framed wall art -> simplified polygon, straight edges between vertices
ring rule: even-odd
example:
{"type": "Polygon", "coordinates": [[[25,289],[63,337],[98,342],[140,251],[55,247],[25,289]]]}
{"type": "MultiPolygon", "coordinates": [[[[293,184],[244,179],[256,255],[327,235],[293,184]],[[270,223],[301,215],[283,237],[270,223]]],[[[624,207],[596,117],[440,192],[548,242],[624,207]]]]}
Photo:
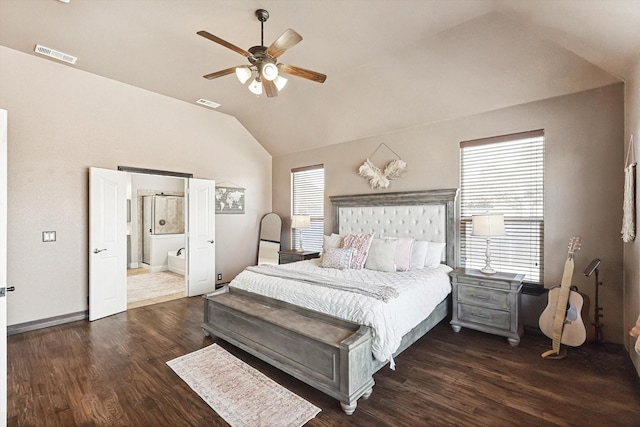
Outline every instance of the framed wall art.
{"type": "Polygon", "coordinates": [[[245,188],[240,187],[216,186],[215,191],[215,214],[245,214],[245,188]]]}

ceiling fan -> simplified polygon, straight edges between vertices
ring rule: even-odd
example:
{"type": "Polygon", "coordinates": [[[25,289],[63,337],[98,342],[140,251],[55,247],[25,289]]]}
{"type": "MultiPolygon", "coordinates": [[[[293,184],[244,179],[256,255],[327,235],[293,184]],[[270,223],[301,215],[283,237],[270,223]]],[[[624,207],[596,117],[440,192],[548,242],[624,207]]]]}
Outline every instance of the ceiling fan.
{"type": "Polygon", "coordinates": [[[259,9],[254,12],[261,24],[261,45],[251,47],[247,51],[205,31],[198,31],[197,34],[245,56],[249,61],[250,65],[241,65],[208,74],[202,77],[212,80],[235,72],[242,85],[252,78],[248,86],[250,91],[257,95],[265,91],[268,97],[276,97],[288,80],[279,74],[285,74],[295,76],[322,83],[326,80],[326,75],[317,72],[294,66],[277,62],[279,57],[287,50],[301,41],[302,37],[292,29],[287,29],[268,47],[264,46],[264,24],[270,16],[267,10],[259,9]]]}

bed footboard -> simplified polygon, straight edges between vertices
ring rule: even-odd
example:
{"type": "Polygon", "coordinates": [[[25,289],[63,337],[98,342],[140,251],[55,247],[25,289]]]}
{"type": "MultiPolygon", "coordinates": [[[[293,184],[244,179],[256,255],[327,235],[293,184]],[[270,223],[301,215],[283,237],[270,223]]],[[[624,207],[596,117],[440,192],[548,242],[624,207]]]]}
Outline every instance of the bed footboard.
{"type": "Polygon", "coordinates": [[[308,310],[277,300],[236,289],[225,287],[204,297],[204,322],[202,327],[205,334],[212,334],[227,341],[321,391],[339,400],[345,413],[350,415],[355,411],[359,397],[369,398],[373,385],[373,362],[371,354],[371,328],[320,313],[308,310]]]}

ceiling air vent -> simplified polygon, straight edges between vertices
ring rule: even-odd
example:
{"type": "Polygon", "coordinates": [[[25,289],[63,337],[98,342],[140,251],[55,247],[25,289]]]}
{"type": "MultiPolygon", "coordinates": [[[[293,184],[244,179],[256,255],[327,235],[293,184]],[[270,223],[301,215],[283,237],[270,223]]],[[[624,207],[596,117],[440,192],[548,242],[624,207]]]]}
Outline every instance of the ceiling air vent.
{"type": "Polygon", "coordinates": [[[214,109],[220,106],[222,104],[216,103],[215,102],[205,99],[201,98],[196,101],[197,104],[200,104],[214,109]]]}
{"type": "Polygon", "coordinates": [[[77,59],[76,57],[64,53],[41,45],[36,45],[35,52],[49,57],[69,63],[74,64],[76,63],[77,59]]]}

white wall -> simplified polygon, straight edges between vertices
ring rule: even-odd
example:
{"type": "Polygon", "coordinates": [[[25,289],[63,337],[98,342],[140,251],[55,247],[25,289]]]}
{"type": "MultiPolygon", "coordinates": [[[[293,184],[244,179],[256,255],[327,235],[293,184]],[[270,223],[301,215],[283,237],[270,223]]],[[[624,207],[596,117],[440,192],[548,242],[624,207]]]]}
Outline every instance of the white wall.
{"type": "Polygon", "coordinates": [[[86,310],[88,302],[88,168],[92,166],[116,170],[117,165],[192,173],[193,177],[233,182],[246,188],[246,215],[217,215],[216,220],[216,269],[227,281],[255,260],[259,218],[271,208],[271,157],[234,117],[153,93],[92,74],[76,70],[68,66],[0,46],[0,107],[9,111],[8,182],[8,283],[17,288],[8,299],[8,323],[12,325],[86,310]],[[41,233],[45,230],[57,230],[57,243],[43,243],[41,233]]]}
{"type": "MultiPolygon", "coordinates": [[[[635,338],[630,337],[626,332],[634,326],[640,312],[640,179],[638,175],[639,164],[636,168],[636,238],[634,242],[624,243],[624,330],[625,334],[624,342],[630,354],[637,371],[640,376],[640,357],[634,350],[635,338]]],[[[623,146],[626,154],[631,135],[634,137],[635,160],[640,163],[640,54],[633,67],[632,78],[625,84],[625,110],[626,114],[625,129],[625,138],[623,146]]]]}
{"type": "MultiPolygon", "coordinates": [[[[382,141],[408,163],[408,171],[385,191],[404,191],[459,187],[459,142],[468,140],[538,129],[545,129],[545,286],[550,287],[560,284],[569,240],[574,234],[583,237],[583,247],[576,257],[576,270],[573,283],[593,300],[594,289],[593,278],[585,278],[581,273],[593,258],[602,258],[600,277],[605,284],[600,290],[600,301],[604,308],[604,340],[620,343],[625,339],[622,326],[622,243],[620,237],[623,176],[622,172],[624,115],[624,88],[621,84],[498,110],[451,121],[433,124],[295,154],[273,157],[273,209],[286,218],[284,230],[288,233],[288,219],[290,215],[290,168],[322,163],[325,167],[325,231],[330,232],[332,228],[329,196],[345,194],[375,193],[364,178],[357,175],[358,168],[382,141]]],[[[546,305],[545,295],[543,301],[536,297],[525,297],[525,325],[536,327],[540,312],[546,305]]],[[[395,156],[381,148],[371,161],[382,166],[395,156]]],[[[593,329],[586,320],[588,334],[593,335],[593,329]]],[[[358,112],[354,110],[352,119],[357,120],[358,112]]]]}
{"type": "Polygon", "coordinates": [[[150,247],[149,256],[149,270],[153,273],[168,270],[169,264],[168,253],[170,252],[174,254],[181,248],[185,247],[185,234],[168,234],[166,235],[153,235],[149,236],[149,243],[150,247]]]}

